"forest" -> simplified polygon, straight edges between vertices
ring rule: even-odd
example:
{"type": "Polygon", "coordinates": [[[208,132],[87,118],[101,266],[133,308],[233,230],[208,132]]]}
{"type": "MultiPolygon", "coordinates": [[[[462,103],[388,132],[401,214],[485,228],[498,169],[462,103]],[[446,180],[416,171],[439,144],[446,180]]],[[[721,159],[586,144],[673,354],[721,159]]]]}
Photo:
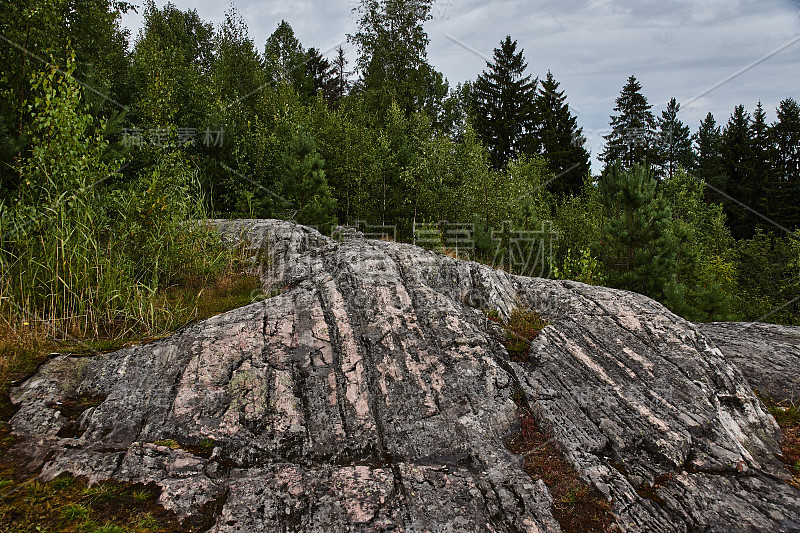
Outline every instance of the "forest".
{"type": "Polygon", "coordinates": [[[537,257],[536,274],[635,291],[652,297],[686,319],[700,322],[738,320],[800,324],[800,105],[788,94],[770,124],[761,102],[738,105],[727,118],[709,115],[698,125],[682,123],[679,103],[673,97],[664,110],[654,110],[634,74],[622,81],[619,96],[609,104],[610,121],[599,175],[592,175],[584,133],[553,73],[529,73],[524,47],[510,36],[498,35],[492,60],[474,80],[453,86],[427,61],[425,23],[431,18],[432,0],[361,0],[353,7],[359,30],[347,37],[351,58],[342,47],[327,51],[299,42],[289,22],[280,20],[265,43],[255,43],[233,4],[218,27],[201,19],[196,11],[146,2],[143,29],[134,37],[121,26],[121,15],[135,6],[114,0],[26,0],[0,3],[0,305],[6,325],[40,321],[65,334],[100,336],[133,331],[152,335],[181,321],[169,293],[198,277],[214,276],[232,262],[214,233],[195,221],[211,218],[282,218],[313,226],[329,235],[337,225],[393,228],[393,238],[451,252],[449,227],[467,228],[468,257],[521,273],[518,257],[537,257]]]}

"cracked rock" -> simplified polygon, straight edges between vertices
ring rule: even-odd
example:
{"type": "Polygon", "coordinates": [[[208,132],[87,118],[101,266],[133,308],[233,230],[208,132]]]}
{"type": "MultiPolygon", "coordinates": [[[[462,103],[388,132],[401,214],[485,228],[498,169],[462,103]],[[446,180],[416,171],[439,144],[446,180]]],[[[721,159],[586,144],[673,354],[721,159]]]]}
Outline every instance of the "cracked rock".
{"type": "Polygon", "coordinates": [[[215,221],[229,240],[243,239],[270,258],[262,273],[265,299],[186,327],[166,339],[91,357],[57,356],[10,394],[18,409],[10,424],[23,440],[19,448],[48,480],[65,471],[90,478],[157,483],[162,489],[160,503],[187,521],[213,508],[211,532],[459,531],[552,532],[561,530],[551,511],[553,500],[546,486],[523,471],[523,459],[507,450],[503,440],[518,428],[520,411],[513,400],[518,386],[543,418],[579,475],[609,497],[618,528],[625,531],[799,531],[800,492],[783,482],[789,474],[777,458],[780,428],[757,400],[744,377],[702,330],[641,295],[571,282],[518,277],[408,245],[355,238],[339,242],[284,220],[215,221]],[[532,363],[512,363],[483,310],[492,308],[507,317],[516,306],[531,307],[550,322],[531,345],[532,363]],[[52,406],[82,394],[105,399],[72,422],[52,406]],[[203,439],[214,444],[207,458],[191,452],[203,439]],[[67,439],[57,435],[67,423],[80,436],[67,439]],[[156,444],[166,438],[176,441],[178,449],[156,444]]]}

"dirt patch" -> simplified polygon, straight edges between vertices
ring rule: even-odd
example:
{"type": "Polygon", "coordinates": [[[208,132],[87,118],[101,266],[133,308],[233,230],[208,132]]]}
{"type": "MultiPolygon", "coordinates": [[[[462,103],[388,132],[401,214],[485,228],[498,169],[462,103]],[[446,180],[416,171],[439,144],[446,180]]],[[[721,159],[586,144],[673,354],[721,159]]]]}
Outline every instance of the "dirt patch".
{"type": "Polygon", "coordinates": [[[777,402],[761,395],[756,391],[758,397],[777,421],[783,432],[783,437],[781,442],[782,460],[792,475],[792,479],[788,483],[796,488],[800,489],[800,406],[788,400],[784,400],[777,402]]]}
{"type": "Polygon", "coordinates": [[[524,469],[535,480],[542,479],[547,486],[554,500],[552,511],[554,516],[565,533],[618,531],[611,509],[612,505],[597,489],[582,481],[573,467],[564,457],[558,444],[541,419],[529,407],[522,407],[521,430],[507,439],[506,444],[509,450],[524,457],[524,469]]]}

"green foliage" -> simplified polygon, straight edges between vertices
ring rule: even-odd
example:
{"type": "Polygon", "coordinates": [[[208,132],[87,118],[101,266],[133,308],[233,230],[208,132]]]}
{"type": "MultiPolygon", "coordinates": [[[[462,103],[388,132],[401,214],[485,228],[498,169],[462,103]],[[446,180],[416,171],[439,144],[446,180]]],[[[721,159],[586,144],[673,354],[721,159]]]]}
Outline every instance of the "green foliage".
{"type": "MultiPolygon", "coordinates": [[[[696,177],[702,179],[708,184],[717,189],[723,188],[725,184],[724,171],[721,150],[721,132],[712,114],[710,112],[701,123],[697,132],[693,137],[695,145],[695,167],[693,173],[696,177]]],[[[706,194],[710,198],[716,198],[709,189],[706,194]]]]}
{"type": "Polygon", "coordinates": [[[432,18],[431,12],[432,0],[361,0],[353,10],[358,15],[358,31],[348,36],[348,40],[357,46],[359,54],[356,64],[361,75],[357,90],[362,92],[371,115],[379,120],[394,101],[405,115],[425,109],[432,117],[435,113],[430,108],[437,105],[437,100],[447,95],[447,89],[441,76],[426,61],[429,38],[423,27],[424,23],[432,18]]]}
{"type": "MultiPolygon", "coordinates": [[[[315,97],[319,91],[327,101],[333,102],[339,98],[341,93],[341,82],[335,78],[336,72],[336,67],[327,59],[315,48],[308,48],[308,59],[305,65],[305,73],[311,81],[310,88],[309,97],[315,97]]],[[[343,50],[341,55],[338,60],[343,60],[343,50]]]]}
{"type": "Polygon", "coordinates": [[[800,324],[800,241],[790,237],[783,237],[757,229],[753,238],[736,242],[735,255],[737,263],[736,277],[740,291],[737,300],[738,313],[747,320],[773,321],[781,323],[796,325],[800,324]]]}
{"type": "Polygon", "coordinates": [[[672,98],[668,104],[667,108],[658,120],[658,125],[657,164],[661,177],[672,177],[679,168],[690,169],[693,165],[693,157],[690,128],[682,123],[677,117],[680,107],[675,98],[672,98]]]}
{"type": "Polygon", "coordinates": [[[123,527],[119,525],[115,524],[111,522],[105,522],[104,524],[94,529],[93,528],[93,533],[127,533],[127,530],[123,527]]]}
{"type": "Polygon", "coordinates": [[[442,104],[442,112],[435,125],[444,133],[453,139],[459,141],[463,140],[465,132],[468,127],[472,128],[469,120],[472,86],[472,82],[464,82],[451,89],[449,94],[442,104]]]}
{"type": "Polygon", "coordinates": [[[509,162],[505,170],[506,177],[503,190],[497,191],[509,209],[505,216],[513,221],[517,229],[538,230],[542,222],[552,220],[551,206],[555,203],[546,185],[553,179],[546,160],[540,156],[529,156],[524,154],[509,162]]]}
{"type": "Polygon", "coordinates": [[[115,218],[119,226],[115,240],[126,248],[134,278],[145,282],[152,289],[157,289],[160,283],[168,283],[184,269],[200,272],[211,265],[199,264],[196,258],[208,245],[202,228],[187,227],[187,222],[203,218],[205,214],[202,208],[202,196],[195,173],[180,154],[173,152],[164,155],[156,165],[142,171],[136,181],[112,193],[112,204],[116,214],[115,218]]]}
{"type": "Polygon", "coordinates": [[[310,95],[314,94],[314,79],[307,74],[307,63],[312,55],[307,53],[300,42],[296,37],[290,24],[283,19],[280,24],[267,40],[265,45],[264,60],[267,72],[275,84],[290,84],[299,94],[310,95]]]}
{"type": "Polygon", "coordinates": [[[197,253],[212,250],[215,240],[201,228],[188,223],[204,216],[192,173],[178,156],[166,155],[157,166],[123,189],[109,190],[105,184],[121,161],[103,161],[108,144],[103,137],[103,122],[97,128],[83,106],[81,88],[72,76],[73,64],[71,59],[62,73],[54,68],[34,74],[31,85],[36,91],[30,106],[36,141],[27,160],[18,168],[23,180],[16,203],[0,208],[0,220],[4,230],[2,248],[3,277],[2,288],[15,314],[29,314],[49,324],[56,335],[98,333],[102,329],[136,327],[157,328],[173,320],[176,309],[159,309],[152,299],[159,286],[169,283],[176,276],[210,269],[218,256],[197,253]]]}
{"type": "Polygon", "coordinates": [[[739,238],[748,238],[752,236],[756,223],[755,216],[747,209],[742,206],[739,202],[758,210],[761,206],[761,190],[764,184],[759,182],[752,166],[753,144],[750,115],[745,110],[744,106],[739,105],[734,110],[722,133],[721,142],[721,153],[726,180],[723,190],[727,195],[722,200],[734,237],[739,238]],[[729,197],[735,198],[738,202],[730,201],[729,197]]]}
{"type": "Polygon", "coordinates": [[[107,145],[102,135],[102,124],[99,131],[94,131],[92,117],[81,110],[81,89],[73,77],[75,56],[71,56],[63,75],[54,68],[33,74],[31,86],[35,93],[29,108],[33,116],[33,130],[37,139],[30,156],[19,169],[22,180],[16,203],[3,211],[4,227],[10,229],[4,236],[3,247],[6,279],[13,294],[14,304],[31,312],[39,311],[44,317],[54,319],[65,316],[86,314],[88,306],[100,309],[107,307],[102,301],[113,290],[116,267],[109,259],[101,245],[99,234],[106,220],[99,187],[116,169],[102,160],[107,145]]]}
{"type": "Polygon", "coordinates": [[[72,504],[63,508],[62,513],[62,517],[66,520],[84,520],[90,516],[91,510],[90,508],[81,504],[72,504]]]}
{"type": "Polygon", "coordinates": [[[332,193],[338,199],[338,220],[349,223],[359,219],[375,221],[379,220],[380,214],[375,204],[378,195],[372,193],[378,190],[374,185],[382,176],[382,166],[384,145],[381,141],[379,132],[366,125],[361,117],[363,110],[362,102],[345,99],[339,109],[331,110],[318,98],[310,110],[309,132],[313,132],[316,142],[316,148],[325,161],[325,175],[332,193]]]}
{"type": "Polygon", "coordinates": [[[175,5],[169,3],[159,10],[153,0],[148,0],[145,6],[144,24],[134,44],[131,68],[131,80],[136,100],[132,108],[134,118],[146,128],[167,127],[171,126],[203,128],[204,117],[209,101],[209,75],[213,59],[213,26],[200,19],[195,10],[180,11],[175,5]]]}
{"type": "Polygon", "coordinates": [[[139,502],[144,502],[150,500],[153,496],[149,491],[143,490],[134,490],[131,494],[132,500],[139,502]]]}
{"type": "Polygon", "coordinates": [[[725,222],[722,206],[718,204],[708,204],[703,199],[704,182],[680,169],[663,183],[662,192],[673,212],[672,231],[679,243],[674,276],[667,286],[665,303],[674,311],[685,317],[696,321],[729,320],[734,318],[734,296],[737,291],[734,272],[736,268],[732,248],[733,240],[725,222]]]}
{"type": "Polygon", "coordinates": [[[347,70],[348,61],[346,58],[343,47],[340,45],[335,48],[336,55],[331,64],[331,73],[332,77],[329,86],[329,101],[335,105],[347,94],[351,86],[349,76],[353,73],[347,70]]]}
{"type": "Polygon", "coordinates": [[[503,319],[496,310],[485,310],[488,319],[498,323],[504,331],[504,335],[501,341],[506,348],[512,361],[519,362],[529,362],[530,350],[530,344],[548,324],[535,310],[522,307],[515,307],[507,319],[503,319]]]}
{"type": "Polygon", "coordinates": [[[584,179],[580,194],[561,197],[556,199],[554,208],[555,210],[553,220],[558,239],[555,244],[555,254],[554,261],[556,265],[563,264],[569,254],[568,250],[580,250],[589,249],[592,243],[600,241],[601,234],[602,212],[603,208],[599,189],[593,181],[591,176],[587,174],[584,179]]]}
{"type": "Polygon", "coordinates": [[[604,265],[611,286],[635,291],[657,299],[664,296],[664,287],[671,278],[676,267],[678,243],[671,229],[672,213],[665,200],[656,193],[656,183],[650,170],[638,164],[630,170],[623,170],[617,163],[606,170],[600,180],[600,190],[603,206],[603,217],[601,239],[592,246],[592,252],[598,255],[604,265]]]}
{"type": "Polygon", "coordinates": [[[769,212],[777,222],[787,228],[800,228],[800,205],[797,201],[797,194],[800,189],[800,106],[792,97],[781,101],[776,113],[778,119],[769,130],[771,150],[769,160],[773,162],[773,179],[767,190],[769,212]]]}
{"type": "Polygon", "coordinates": [[[601,262],[592,255],[590,249],[583,249],[576,252],[569,248],[560,268],[554,265],[552,268],[554,279],[566,279],[578,281],[593,285],[604,285],[607,281],[603,271],[603,266],[601,262]]]}
{"type": "Polygon", "coordinates": [[[0,46],[0,199],[11,199],[16,193],[20,177],[16,169],[18,161],[27,155],[34,132],[30,131],[32,117],[27,108],[34,90],[31,86],[31,73],[44,67],[46,58],[59,65],[64,65],[71,54],[75,54],[74,77],[86,82],[91,88],[85,96],[87,106],[96,118],[110,118],[121,112],[130,99],[127,88],[128,65],[127,58],[127,32],[118,25],[122,13],[130,9],[131,4],[122,1],[94,0],[71,2],[60,0],[21,0],[10,2],[0,2],[0,34],[4,39],[0,46]]]}

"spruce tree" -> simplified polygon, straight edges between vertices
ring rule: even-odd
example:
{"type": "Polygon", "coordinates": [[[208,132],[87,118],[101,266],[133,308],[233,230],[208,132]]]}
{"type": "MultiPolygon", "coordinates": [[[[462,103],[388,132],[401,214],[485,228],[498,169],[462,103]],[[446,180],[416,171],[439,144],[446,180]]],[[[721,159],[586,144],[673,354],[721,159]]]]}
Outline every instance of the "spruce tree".
{"type": "Polygon", "coordinates": [[[723,190],[730,198],[725,198],[723,202],[734,238],[748,238],[752,237],[757,221],[755,215],[741,204],[756,209],[763,185],[756,182],[754,178],[754,171],[752,167],[754,146],[753,133],[750,114],[746,111],[742,104],[735,108],[722,133],[721,152],[727,181],[723,190]]]}
{"type": "MultiPolygon", "coordinates": [[[[708,113],[706,117],[700,124],[698,131],[693,137],[695,145],[695,166],[693,175],[716,189],[721,189],[725,186],[726,180],[721,151],[721,131],[712,114],[708,113]]],[[[710,194],[707,189],[707,198],[711,200],[720,201],[721,197],[712,191],[710,194]]]]}
{"type": "Polygon", "coordinates": [[[793,231],[800,228],[800,176],[800,105],[792,98],[781,101],[777,110],[777,119],[770,129],[771,144],[773,148],[772,157],[772,165],[774,169],[773,179],[769,189],[770,202],[770,212],[780,224],[793,231]]]}
{"type": "Polygon", "coordinates": [[[335,78],[335,66],[331,65],[330,61],[321,55],[318,49],[312,47],[308,49],[307,53],[308,59],[305,68],[306,75],[310,78],[311,82],[312,93],[308,96],[315,97],[318,91],[321,91],[326,100],[331,101],[336,97],[338,81],[335,78]]]}
{"type": "Polygon", "coordinates": [[[537,80],[531,80],[531,76],[524,74],[527,68],[522,49],[517,53],[517,43],[508,36],[501,43],[500,48],[494,49],[494,63],[487,63],[488,70],[484,70],[478,77],[472,88],[472,112],[475,130],[489,151],[491,163],[495,169],[501,169],[522,150],[525,144],[529,151],[531,142],[526,142],[526,137],[532,134],[534,110],[533,104],[536,93],[537,80]]]}
{"type": "MultiPolygon", "coordinates": [[[[773,149],[770,138],[769,127],[763,107],[759,100],[752,116],[751,128],[752,148],[750,155],[749,170],[751,174],[751,186],[750,207],[763,214],[769,216],[768,193],[770,184],[774,182],[772,162],[773,156],[773,149]]],[[[765,221],[758,217],[753,220],[754,225],[764,225],[765,221]]]]}
{"type": "Polygon", "coordinates": [[[689,170],[693,164],[693,156],[690,129],[676,117],[681,107],[673,96],[668,104],[667,108],[658,120],[659,131],[657,148],[659,153],[658,162],[661,177],[671,178],[680,166],[689,170]]]}
{"type": "Polygon", "coordinates": [[[651,170],[642,165],[635,165],[630,169],[625,169],[618,163],[607,168],[601,177],[599,186],[603,209],[601,241],[592,246],[594,254],[601,258],[608,276],[609,284],[613,287],[635,291],[657,299],[663,298],[665,285],[671,281],[676,267],[677,242],[671,230],[672,214],[668,204],[656,191],[656,181],[651,170]]]}
{"type": "Polygon", "coordinates": [[[345,56],[344,50],[341,45],[336,48],[336,55],[332,63],[333,75],[331,99],[333,103],[337,102],[347,94],[350,88],[350,83],[349,76],[353,73],[346,69],[348,62],[345,56]]]}
{"type": "Polygon", "coordinates": [[[628,79],[616,101],[614,109],[618,114],[611,116],[610,124],[612,131],[608,136],[604,136],[606,147],[601,157],[607,166],[618,162],[623,169],[628,169],[637,164],[647,163],[652,166],[657,158],[656,143],[656,121],[646,97],[641,93],[642,86],[632,74],[628,79]]]}
{"type": "Polygon", "coordinates": [[[546,79],[542,81],[535,100],[537,125],[536,130],[544,157],[548,160],[551,171],[559,177],[548,186],[551,192],[558,194],[579,194],[585,177],[590,172],[590,155],[584,147],[585,139],[582,134],[582,129],[577,124],[577,119],[570,111],[564,91],[559,91],[559,84],[554,78],[552,73],[548,71],[546,79]]]}

